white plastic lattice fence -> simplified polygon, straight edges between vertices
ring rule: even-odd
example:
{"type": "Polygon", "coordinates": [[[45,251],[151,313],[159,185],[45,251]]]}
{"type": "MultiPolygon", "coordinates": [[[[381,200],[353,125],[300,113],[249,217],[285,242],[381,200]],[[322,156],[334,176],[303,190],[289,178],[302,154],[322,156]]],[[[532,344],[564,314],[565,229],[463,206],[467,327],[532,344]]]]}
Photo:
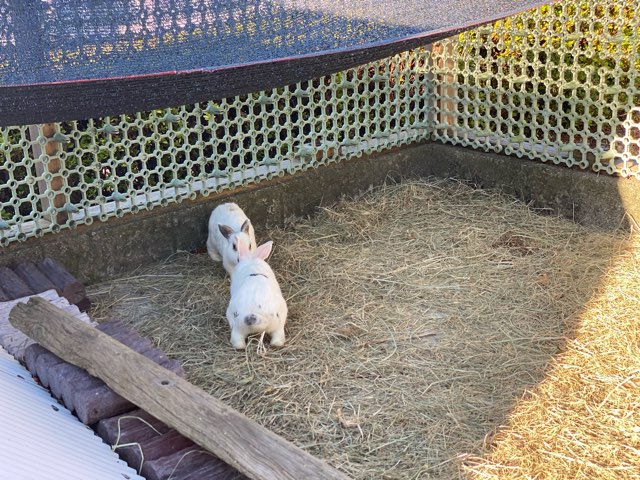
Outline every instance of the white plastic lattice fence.
{"type": "Polygon", "coordinates": [[[436,86],[431,103],[438,119],[432,131],[432,138],[446,142],[574,167],[640,178],[640,11],[636,0],[600,0],[591,2],[566,1],[536,9],[446,40],[433,49],[432,62],[436,86]]]}
{"type": "Polygon", "coordinates": [[[313,81],[264,92],[212,102],[136,114],[49,125],[0,128],[0,245],[145,209],[254,182],[430,138],[435,140],[640,179],[640,11],[633,0],[601,0],[594,2],[563,1],[446,40],[427,49],[413,51],[313,81]]]}
{"type": "Polygon", "coordinates": [[[427,104],[428,100],[427,57],[423,52],[413,51],[382,61],[301,84],[220,101],[110,118],[93,119],[52,125],[0,129],[4,158],[0,157],[0,173],[7,181],[0,191],[3,221],[0,225],[0,242],[4,244],[60,229],[154,207],[274,177],[428,138],[427,104]]]}

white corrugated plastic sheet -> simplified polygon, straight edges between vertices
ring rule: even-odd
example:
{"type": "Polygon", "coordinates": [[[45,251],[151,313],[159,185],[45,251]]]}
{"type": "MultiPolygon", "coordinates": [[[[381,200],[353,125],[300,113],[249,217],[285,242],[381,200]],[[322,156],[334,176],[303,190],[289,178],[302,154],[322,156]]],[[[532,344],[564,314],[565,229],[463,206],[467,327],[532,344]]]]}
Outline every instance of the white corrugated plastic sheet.
{"type": "Polygon", "coordinates": [[[84,425],[63,406],[54,399],[47,390],[38,385],[27,371],[10,355],[0,347],[0,480],[144,480],[124,462],[88,427],[84,425]]]}

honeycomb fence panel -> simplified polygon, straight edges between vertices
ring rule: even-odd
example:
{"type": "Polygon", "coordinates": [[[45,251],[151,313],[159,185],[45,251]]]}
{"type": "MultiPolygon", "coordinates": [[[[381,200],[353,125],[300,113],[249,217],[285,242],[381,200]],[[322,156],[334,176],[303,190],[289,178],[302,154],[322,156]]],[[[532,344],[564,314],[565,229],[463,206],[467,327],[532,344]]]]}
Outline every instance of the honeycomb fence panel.
{"type": "Polygon", "coordinates": [[[605,0],[593,2],[563,1],[455,36],[433,45],[308,82],[237,97],[155,111],[54,124],[0,128],[0,245],[144,210],[304,170],[428,139],[614,175],[640,177],[640,13],[632,0],[605,0]]]}
{"type": "Polygon", "coordinates": [[[640,141],[640,12],[636,0],[612,1],[559,2],[444,40],[432,51],[436,87],[432,101],[436,120],[433,125],[432,138],[440,141],[573,167],[640,179],[638,160],[640,141]]]}

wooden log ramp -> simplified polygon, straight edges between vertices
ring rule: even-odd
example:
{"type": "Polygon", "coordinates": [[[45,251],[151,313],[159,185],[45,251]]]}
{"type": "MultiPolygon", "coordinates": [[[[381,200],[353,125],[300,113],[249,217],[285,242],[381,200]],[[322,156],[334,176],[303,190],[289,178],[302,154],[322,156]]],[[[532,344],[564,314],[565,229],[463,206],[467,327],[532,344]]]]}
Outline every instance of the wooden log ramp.
{"type": "Polygon", "coordinates": [[[252,479],[263,480],[347,480],[349,477],[253,421],[185,380],[95,328],[82,322],[43,299],[34,296],[25,304],[17,304],[10,313],[10,322],[18,329],[64,360],[86,370],[92,375],[101,379],[117,393],[195,442],[252,479]]]}

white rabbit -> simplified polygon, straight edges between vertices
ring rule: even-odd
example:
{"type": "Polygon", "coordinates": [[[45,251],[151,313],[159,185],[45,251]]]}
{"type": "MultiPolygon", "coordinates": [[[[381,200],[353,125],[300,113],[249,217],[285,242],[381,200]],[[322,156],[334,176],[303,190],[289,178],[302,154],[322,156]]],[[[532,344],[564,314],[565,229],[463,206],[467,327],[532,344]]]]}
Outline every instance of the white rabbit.
{"type": "Polygon", "coordinates": [[[226,203],[218,206],[213,210],[209,218],[208,229],[207,250],[210,257],[215,261],[222,261],[223,266],[230,275],[238,262],[238,257],[237,244],[239,239],[243,239],[248,245],[250,252],[256,249],[256,243],[254,229],[250,221],[241,208],[236,203],[226,203]]]}
{"type": "Polygon", "coordinates": [[[265,332],[271,336],[271,346],[283,346],[285,342],[284,328],[288,311],[287,305],[273,271],[265,261],[272,249],[272,241],[261,245],[253,252],[249,252],[246,241],[241,238],[238,243],[240,259],[231,276],[231,298],[226,313],[227,319],[231,328],[231,343],[234,348],[243,349],[247,346],[245,340],[248,335],[265,332]]]}

